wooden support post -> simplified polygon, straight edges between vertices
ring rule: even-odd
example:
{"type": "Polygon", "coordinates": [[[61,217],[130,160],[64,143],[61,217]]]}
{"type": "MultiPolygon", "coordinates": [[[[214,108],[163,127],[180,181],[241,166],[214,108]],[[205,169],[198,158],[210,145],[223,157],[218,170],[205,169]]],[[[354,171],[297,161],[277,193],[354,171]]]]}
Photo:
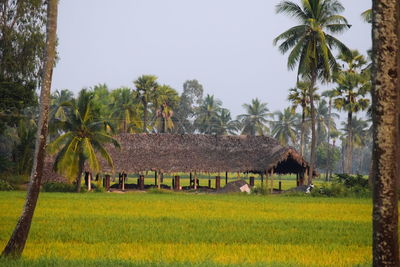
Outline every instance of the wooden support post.
{"type": "Polygon", "coordinates": [[[91,191],[91,187],[92,173],[89,173],[88,176],[88,191],[91,191]]]}
{"type": "Polygon", "coordinates": [[[175,176],[174,187],[175,190],[180,190],[180,176],[175,176]]]}
{"type": "Polygon", "coordinates": [[[164,173],[160,173],[160,183],[163,183],[164,181],[164,173]]]}
{"type": "Polygon", "coordinates": [[[172,176],[172,183],[171,190],[174,190],[175,188],[175,180],[172,176]]]}
{"type": "Polygon", "coordinates": [[[84,179],[86,188],[88,186],[88,182],[89,172],[85,172],[84,179]]]}
{"type": "Polygon", "coordinates": [[[189,188],[194,188],[193,181],[193,177],[191,171],[189,174],[189,181],[190,179],[189,184],[189,188]]]}
{"type": "Polygon", "coordinates": [[[144,175],[140,175],[139,178],[139,190],[144,190],[144,175]]]}
{"type": "Polygon", "coordinates": [[[220,189],[221,177],[220,176],[216,176],[215,181],[215,186],[216,190],[219,190],[220,189]]]}
{"type": "Polygon", "coordinates": [[[279,181],[279,191],[282,191],[282,183],[283,182],[279,181]]]}
{"type": "Polygon", "coordinates": [[[225,186],[228,182],[228,172],[226,172],[225,175],[225,186]]]}
{"type": "Polygon", "coordinates": [[[296,173],[296,186],[298,187],[300,182],[299,179],[299,173],[296,173]]]}
{"type": "Polygon", "coordinates": [[[157,183],[157,185],[158,189],[161,189],[161,174],[160,173],[156,171],[157,183]]]}
{"type": "Polygon", "coordinates": [[[271,175],[270,180],[271,190],[270,188],[272,194],[273,192],[273,179],[274,171],[275,170],[271,169],[271,175]]]}
{"type": "Polygon", "coordinates": [[[264,184],[264,177],[263,173],[260,174],[261,180],[261,186],[265,185],[264,184]]]}
{"type": "Polygon", "coordinates": [[[158,178],[157,171],[155,171],[155,175],[154,176],[155,180],[154,183],[155,181],[155,186],[159,185],[158,184],[158,178]]]}
{"type": "Polygon", "coordinates": [[[196,171],[194,174],[194,190],[197,190],[198,183],[198,179],[196,171]]]}
{"type": "Polygon", "coordinates": [[[250,178],[249,184],[250,182],[250,186],[254,187],[255,183],[255,179],[252,175],[250,178]]]}
{"type": "Polygon", "coordinates": [[[209,179],[208,182],[208,188],[211,189],[211,179],[209,179]]]}
{"type": "Polygon", "coordinates": [[[122,174],[120,173],[118,173],[118,189],[122,189],[122,174]]]}
{"type": "Polygon", "coordinates": [[[307,183],[308,185],[308,181],[310,180],[310,169],[308,166],[305,173],[305,179],[304,179],[307,183]]]}
{"type": "Polygon", "coordinates": [[[111,179],[110,175],[107,174],[105,177],[105,186],[107,192],[110,188],[110,177],[111,179]]]}
{"type": "Polygon", "coordinates": [[[125,189],[125,182],[127,175],[128,174],[124,173],[122,175],[122,188],[121,188],[123,192],[125,189]]]}

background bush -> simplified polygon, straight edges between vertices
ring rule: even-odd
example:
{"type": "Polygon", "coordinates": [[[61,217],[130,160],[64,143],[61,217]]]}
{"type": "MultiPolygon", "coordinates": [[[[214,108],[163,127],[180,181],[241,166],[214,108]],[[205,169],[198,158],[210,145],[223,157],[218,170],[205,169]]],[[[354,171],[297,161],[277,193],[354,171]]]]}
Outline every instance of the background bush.
{"type": "Polygon", "coordinates": [[[318,187],[316,187],[311,191],[311,195],[314,196],[340,197],[371,197],[372,193],[369,187],[368,180],[361,175],[337,174],[334,176],[334,180],[331,184],[326,183],[318,187]]]}
{"type": "Polygon", "coordinates": [[[4,180],[0,180],[0,191],[10,191],[14,190],[14,188],[11,184],[4,180]]]}
{"type": "Polygon", "coordinates": [[[42,185],[42,191],[47,192],[75,192],[76,190],[76,186],[72,184],[69,184],[57,182],[47,182],[42,185]]]}
{"type": "Polygon", "coordinates": [[[270,193],[270,191],[267,186],[268,185],[256,185],[258,186],[254,186],[251,190],[252,195],[253,194],[262,195],[266,195],[270,193]]]}

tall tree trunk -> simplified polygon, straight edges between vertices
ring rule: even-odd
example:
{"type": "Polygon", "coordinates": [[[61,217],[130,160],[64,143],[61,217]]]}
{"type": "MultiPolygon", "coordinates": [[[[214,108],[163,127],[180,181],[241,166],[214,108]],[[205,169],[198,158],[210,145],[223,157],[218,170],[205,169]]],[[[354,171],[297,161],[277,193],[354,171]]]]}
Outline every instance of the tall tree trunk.
{"type": "Polygon", "coordinates": [[[350,174],[352,173],[352,156],[353,144],[352,146],[353,137],[352,130],[353,132],[352,125],[352,111],[349,111],[348,114],[347,125],[347,129],[348,133],[346,145],[346,155],[345,168],[344,172],[350,174]]]}
{"type": "MultiPolygon", "coordinates": [[[[328,181],[330,181],[332,177],[333,167],[333,166],[331,163],[329,166],[329,172],[328,181]]],[[[335,151],[336,149],[336,141],[334,138],[333,140],[332,146],[333,150],[331,151],[335,151]]]]}
{"type": "Polygon", "coordinates": [[[300,148],[300,152],[303,157],[304,157],[304,153],[305,139],[305,111],[306,107],[304,105],[302,108],[302,114],[301,129],[301,133],[300,148]]]}
{"type": "Polygon", "coordinates": [[[373,0],[373,53],[372,98],[373,128],[373,218],[373,266],[400,266],[398,236],[398,208],[397,185],[400,173],[400,63],[400,2],[396,0],[373,0]]]}
{"type": "Polygon", "coordinates": [[[47,8],[47,23],[46,32],[47,36],[46,41],[45,59],[42,80],[41,96],[40,97],[40,111],[38,128],[36,140],[34,159],[31,175],[29,188],[27,194],[26,200],[22,214],[19,219],[12,235],[10,239],[2,253],[3,256],[19,258],[21,256],[25,246],[39,194],[43,171],[45,155],[45,149],[48,130],[48,120],[50,96],[51,89],[52,73],[54,65],[56,52],[56,38],[58,2],[57,0],[49,0],[47,8]]]}
{"type": "Polygon", "coordinates": [[[313,90],[315,86],[317,77],[316,68],[314,68],[312,75],[310,88],[308,93],[309,93],[311,112],[311,131],[312,135],[311,140],[311,147],[310,166],[310,170],[308,180],[308,184],[311,184],[315,167],[316,159],[316,128],[315,130],[316,124],[314,100],[314,94],[313,90]]]}
{"type": "Polygon", "coordinates": [[[331,121],[332,103],[332,99],[333,98],[329,97],[328,117],[328,123],[327,128],[328,126],[327,135],[327,144],[328,142],[327,150],[328,148],[327,154],[326,173],[326,175],[325,180],[328,181],[328,177],[331,164],[331,150],[330,139],[331,121]]]}

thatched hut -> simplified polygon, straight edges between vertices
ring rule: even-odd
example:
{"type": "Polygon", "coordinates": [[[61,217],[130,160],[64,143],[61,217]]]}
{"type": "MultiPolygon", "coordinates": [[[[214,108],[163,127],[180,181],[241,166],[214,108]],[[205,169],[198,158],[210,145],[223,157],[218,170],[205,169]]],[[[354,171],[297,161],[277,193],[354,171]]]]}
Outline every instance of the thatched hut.
{"type": "MultiPolygon", "coordinates": [[[[228,136],[176,134],[121,134],[115,137],[120,143],[122,149],[117,149],[110,145],[108,149],[114,162],[114,170],[102,161],[102,173],[141,173],[149,171],[154,171],[160,173],[176,173],[180,172],[191,173],[251,173],[263,175],[280,174],[297,174],[301,183],[309,168],[309,164],[304,159],[294,148],[281,146],[274,138],[263,136],[228,136]]],[[[47,168],[51,167],[48,163],[47,168]]]]}

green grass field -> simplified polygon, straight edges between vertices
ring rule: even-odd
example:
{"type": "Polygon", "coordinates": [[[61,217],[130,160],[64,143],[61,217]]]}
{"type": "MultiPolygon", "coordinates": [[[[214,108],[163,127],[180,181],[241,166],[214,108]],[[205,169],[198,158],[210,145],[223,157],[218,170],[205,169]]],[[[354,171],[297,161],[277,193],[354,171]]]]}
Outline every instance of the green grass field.
{"type": "MultiPolygon", "coordinates": [[[[191,194],[177,193],[129,193],[125,194],[105,193],[41,193],[28,241],[22,260],[16,262],[0,260],[0,266],[74,266],[78,265],[93,266],[231,266],[369,266],[371,261],[371,199],[344,199],[278,196],[191,194]]],[[[25,196],[25,192],[0,192],[0,247],[4,247],[20,214],[25,196]]]]}

